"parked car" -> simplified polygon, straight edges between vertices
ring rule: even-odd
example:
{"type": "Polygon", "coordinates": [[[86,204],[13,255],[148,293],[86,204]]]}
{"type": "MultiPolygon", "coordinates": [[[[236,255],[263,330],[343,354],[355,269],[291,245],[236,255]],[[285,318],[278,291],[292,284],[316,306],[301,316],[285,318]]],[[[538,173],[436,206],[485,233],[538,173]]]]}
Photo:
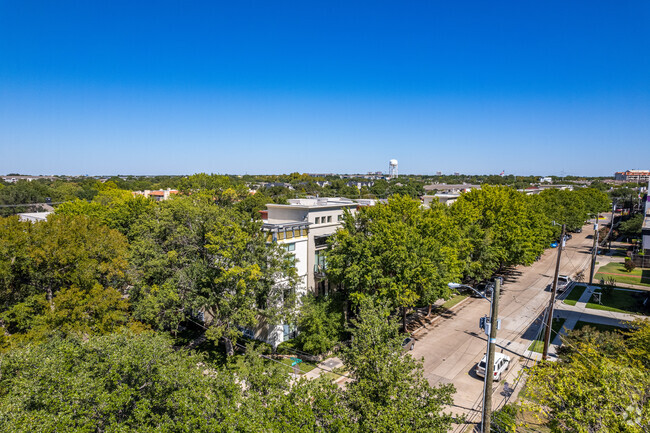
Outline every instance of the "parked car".
{"type": "Polygon", "coordinates": [[[558,242],[554,241],[555,242],[551,242],[550,247],[553,248],[557,248],[558,246],[558,242]]]}
{"type": "Polygon", "coordinates": [[[557,292],[560,293],[565,291],[569,286],[572,282],[572,280],[569,276],[563,275],[559,275],[558,277],[557,288],[557,292]]]}
{"type": "MultiPolygon", "coordinates": [[[[485,281],[480,283],[475,287],[475,288],[477,292],[486,297],[489,298],[492,296],[492,292],[495,284],[490,281],[485,281]]],[[[475,292],[472,292],[472,296],[475,297],[480,297],[480,295],[475,292]]]]}
{"type": "MultiPolygon", "coordinates": [[[[508,370],[511,359],[510,357],[502,353],[495,353],[494,362],[494,368],[493,379],[498,382],[501,378],[504,372],[508,370]]],[[[481,377],[485,377],[486,371],[486,360],[487,356],[485,354],[482,359],[477,365],[475,371],[477,375],[481,377]]]]}
{"type": "Polygon", "coordinates": [[[575,232],[576,233],[580,233],[582,232],[582,228],[580,227],[576,229],[575,232]]]}
{"type": "Polygon", "coordinates": [[[402,350],[404,351],[413,350],[415,341],[412,337],[409,337],[405,338],[402,344],[402,350]]]}

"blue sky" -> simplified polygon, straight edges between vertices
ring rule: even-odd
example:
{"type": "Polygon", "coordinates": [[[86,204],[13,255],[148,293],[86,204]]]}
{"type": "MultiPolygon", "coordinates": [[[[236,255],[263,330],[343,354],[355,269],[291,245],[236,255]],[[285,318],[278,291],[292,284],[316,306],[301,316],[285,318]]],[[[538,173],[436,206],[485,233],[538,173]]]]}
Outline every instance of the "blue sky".
{"type": "Polygon", "coordinates": [[[398,158],[401,173],[483,173],[609,175],[618,170],[650,167],[650,1],[470,1],[354,2],[348,1],[126,2],[0,0],[0,173],[59,174],[136,174],[336,172],[345,173],[387,170],[388,159],[398,158]]]}

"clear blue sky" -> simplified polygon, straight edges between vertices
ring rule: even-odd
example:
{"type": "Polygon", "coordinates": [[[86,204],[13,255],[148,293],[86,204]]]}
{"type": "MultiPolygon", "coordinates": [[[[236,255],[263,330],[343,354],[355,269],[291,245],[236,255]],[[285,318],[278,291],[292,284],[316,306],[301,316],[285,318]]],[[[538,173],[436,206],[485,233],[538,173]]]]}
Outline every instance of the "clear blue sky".
{"type": "Polygon", "coordinates": [[[57,174],[136,174],[332,172],[348,173],[387,170],[388,159],[398,158],[401,173],[482,173],[612,175],[614,171],[635,168],[650,169],[650,1],[586,1],[281,1],[60,1],[0,0],[0,173],[57,174]]]}

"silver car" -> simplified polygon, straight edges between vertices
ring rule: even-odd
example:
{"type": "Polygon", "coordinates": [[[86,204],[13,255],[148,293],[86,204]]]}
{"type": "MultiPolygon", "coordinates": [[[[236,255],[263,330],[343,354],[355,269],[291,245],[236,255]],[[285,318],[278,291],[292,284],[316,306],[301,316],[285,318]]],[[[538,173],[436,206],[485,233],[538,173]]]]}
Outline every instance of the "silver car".
{"type": "Polygon", "coordinates": [[[572,283],[572,279],[568,276],[564,275],[560,275],[559,277],[558,275],[557,288],[557,292],[561,293],[565,291],[570,285],[572,283]]]}

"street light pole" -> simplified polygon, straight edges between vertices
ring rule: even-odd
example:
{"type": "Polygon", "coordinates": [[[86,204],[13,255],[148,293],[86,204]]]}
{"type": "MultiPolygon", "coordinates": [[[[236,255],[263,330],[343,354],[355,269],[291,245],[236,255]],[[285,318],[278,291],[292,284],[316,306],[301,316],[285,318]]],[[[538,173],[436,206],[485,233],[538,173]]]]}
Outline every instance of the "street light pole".
{"type": "Polygon", "coordinates": [[[490,433],[492,398],[492,391],[494,371],[494,355],[497,332],[498,310],[501,281],[498,277],[495,282],[495,286],[492,295],[490,322],[490,334],[488,337],[488,347],[485,383],[484,403],[483,412],[483,433],[490,433]]]}
{"type": "Polygon", "coordinates": [[[501,283],[501,278],[497,278],[495,282],[495,286],[492,292],[492,301],[471,286],[454,283],[449,283],[448,286],[453,289],[457,289],[463,287],[471,290],[476,293],[481,297],[487,300],[491,304],[490,315],[490,330],[487,340],[486,363],[486,373],[484,379],[483,400],[482,427],[481,431],[484,433],[490,433],[492,397],[492,390],[494,370],[494,352],[497,332],[498,310],[498,306],[501,283]]]}
{"type": "Polygon", "coordinates": [[[546,326],[543,353],[543,359],[546,360],[548,356],[548,351],[550,343],[550,337],[552,326],[552,320],[555,298],[560,267],[561,254],[565,241],[565,230],[566,226],[563,223],[561,233],[560,242],[558,246],[558,250],[555,273],[552,285],[550,303],[549,301],[548,314],[546,320],[546,326]]]}
{"type": "Polygon", "coordinates": [[[596,221],[594,225],[594,241],[592,251],[592,258],[590,270],[589,284],[591,285],[593,283],[593,279],[595,267],[598,245],[598,239],[599,235],[598,228],[598,220],[599,216],[596,213],[596,221]]]}

